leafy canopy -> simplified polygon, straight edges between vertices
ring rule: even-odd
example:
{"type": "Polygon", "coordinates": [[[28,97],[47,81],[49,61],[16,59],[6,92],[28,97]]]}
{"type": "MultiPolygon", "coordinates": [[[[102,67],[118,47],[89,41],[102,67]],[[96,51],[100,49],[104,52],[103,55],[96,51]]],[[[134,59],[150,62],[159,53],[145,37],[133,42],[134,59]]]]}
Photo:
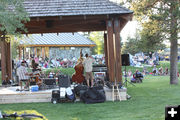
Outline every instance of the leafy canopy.
{"type": "Polygon", "coordinates": [[[23,0],[0,0],[0,31],[10,35],[16,35],[20,33],[20,31],[24,31],[27,32],[27,30],[25,28],[23,23],[25,23],[30,20],[29,19],[27,12],[26,12],[24,7],[23,6],[23,0]]]}

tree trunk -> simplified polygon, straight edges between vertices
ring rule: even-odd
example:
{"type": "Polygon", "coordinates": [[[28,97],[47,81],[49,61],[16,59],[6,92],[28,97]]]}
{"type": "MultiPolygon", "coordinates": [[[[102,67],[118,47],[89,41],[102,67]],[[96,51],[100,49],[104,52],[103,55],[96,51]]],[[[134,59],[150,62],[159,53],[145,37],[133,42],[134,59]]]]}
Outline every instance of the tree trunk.
{"type": "Polygon", "coordinates": [[[175,0],[172,0],[171,5],[170,11],[171,13],[171,24],[170,22],[171,26],[170,24],[171,29],[170,34],[171,47],[170,56],[170,84],[178,84],[178,79],[177,75],[178,69],[177,59],[178,55],[178,50],[177,35],[177,30],[178,32],[177,25],[177,16],[176,12],[174,12],[176,9],[177,5],[175,4],[175,0]]]}

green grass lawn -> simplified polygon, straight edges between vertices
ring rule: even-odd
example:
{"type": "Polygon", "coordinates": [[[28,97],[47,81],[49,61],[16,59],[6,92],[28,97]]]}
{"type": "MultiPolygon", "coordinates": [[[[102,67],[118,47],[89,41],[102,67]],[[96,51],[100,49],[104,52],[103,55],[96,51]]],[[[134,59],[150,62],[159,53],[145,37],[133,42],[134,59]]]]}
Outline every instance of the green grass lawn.
{"type": "Polygon", "coordinates": [[[135,87],[129,84],[128,87],[128,94],[132,96],[133,97],[129,100],[125,101],[109,102],[94,104],[85,104],[80,102],[76,103],[63,103],[55,104],[55,105],[51,103],[39,103],[17,104],[1,104],[0,106],[0,110],[5,111],[12,110],[16,111],[21,110],[35,110],[43,115],[50,120],[164,120],[165,106],[168,105],[176,105],[180,104],[180,85],[169,85],[169,77],[167,76],[154,76],[148,75],[150,76],[146,76],[143,82],[143,83],[138,84],[134,84],[137,85],[135,87]]]}

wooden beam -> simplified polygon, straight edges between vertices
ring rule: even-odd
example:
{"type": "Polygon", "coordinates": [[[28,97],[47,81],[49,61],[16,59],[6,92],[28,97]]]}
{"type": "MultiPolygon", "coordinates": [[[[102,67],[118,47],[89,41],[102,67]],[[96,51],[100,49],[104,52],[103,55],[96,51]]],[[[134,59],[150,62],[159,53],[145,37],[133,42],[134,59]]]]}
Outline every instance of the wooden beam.
{"type": "MultiPolygon", "coordinates": [[[[107,19],[107,15],[90,15],[86,15],[86,19],[84,19],[84,15],[77,15],[75,16],[53,16],[49,17],[51,16],[42,17],[38,17],[38,21],[51,20],[57,20],[62,21],[63,20],[67,21],[68,20],[88,20],[86,21],[90,20],[101,19],[106,20],[110,18],[114,16],[115,15],[108,15],[110,17],[108,18],[107,19]]],[[[31,16],[30,21],[37,21],[37,17],[32,17],[31,16]]]]}
{"type": "Polygon", "coordinates": [[[22,53],[23,57],[23,61],[25,58],[25,47],[23,47],[22,49],[23,51],[23,55],[22,53]]]}
{"type": "Polygon", "coordinates": [[[46,48],[42,47],[42,58],[45,59],[45,49],[46,48]]]}
{"type": "Polygon", "coordinates": [[[37,56],[37,49],[38,48],[34,47],[34,56],[37,56]]]}
{"type": "Polygon", "coordinates": [[[104,47],[105,59],[106,65],[108,68],[108,62],[109,64],[108,60],[108,56],[107,43],[107,34],[105,32],[104,37],[104,47]]]}
{"type": "Polygon", "coordinates": [[[6,68],[6,45],[5,36],[4,34],[2,38],[1,36],[1,71],[2,77],[2,81],[6,81],[6,75],[7,77],[6,68]]]}
{"type": "Polygon", "coordinates": [[[121,65],[122,67],[121,62],[121,53],[120,38],[120,20],[117,18],[115,18],[114,23],[114,27],[115,41],[115,61],[116,59],[115,63],[116,67],[115,68],[116,81],[119,85],[119,82],[122,86],[122,78],[121,65]]]}
{"type": "Polygon", "coordinates": [[[127,23],[129,21],[122,19],[119,20],[121,21],[120,28],[120,32],[122,30],[127,23]]]}
{"type": "Polygon", "coordinates": [[[123,15],[119,16],[127,21],[131,21],[133,17],[133,14],[125,14],[123,15]]]}
{"type": "MultiPolygon", "coordinates": [[[[28,32],[29,34],[38,33],[55,33],[59,32],[57,33],[64,32],[77,32],[81,31],[85,32],[94,31],[102,31],[106,30],[106,26],[101,24],[95,24],[91,23],[93,24],[82,24],[68,25],[64,26],[60,24],[60,25],[53,26],[52,28],[47,28],[44,26],[28,27],[26,28],[28,28],[28,32]]],[[[23,31],[22,33],[24,33],[23,31]]]]}
{"type": "Polygon", "coordinates": [[[107,34],[108,38],[107,41],[108,47],[107,45],[108,53],[108,60],[109,64],[108,62],[108,68],[109,74],[110,82],[115,82],[115,66],[114,62],[115,64],[114,53],[114,49],[113,34],[113,25],[112,20],[108,20],[107,23],[107,34]]]}
{"type": "Polygon", "coordinates": [[[11,50],[11,46],[9,41],[7,44],[6,42],[7,46],[6,44],[7,48],[7,53],[6,60],[7,64],[6,62],[7,66],[7,70],[8,80],[12,80],[12,61],[11,50]]]}
{"type": "Polygon", "coordinates": [[[22,47],[19,47],[19,60],[23,59],[22,58],[22,55],[21,50],[22,52],[22,47]]]}

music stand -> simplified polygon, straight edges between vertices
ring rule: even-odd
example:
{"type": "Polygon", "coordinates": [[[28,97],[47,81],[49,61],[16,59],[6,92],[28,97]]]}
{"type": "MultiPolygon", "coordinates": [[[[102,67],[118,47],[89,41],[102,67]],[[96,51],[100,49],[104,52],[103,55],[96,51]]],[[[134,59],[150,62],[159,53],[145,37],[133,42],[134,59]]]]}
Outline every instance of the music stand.
{"type": "Polygon", "coordinates": [[[125,67],[125,80],[123,84],[124,85],[127,87],[127,83],[131,84],[131,85],[135,86],[133,83],[128,81],[127,78],[126,69],[126,65],[125,67]]]}

